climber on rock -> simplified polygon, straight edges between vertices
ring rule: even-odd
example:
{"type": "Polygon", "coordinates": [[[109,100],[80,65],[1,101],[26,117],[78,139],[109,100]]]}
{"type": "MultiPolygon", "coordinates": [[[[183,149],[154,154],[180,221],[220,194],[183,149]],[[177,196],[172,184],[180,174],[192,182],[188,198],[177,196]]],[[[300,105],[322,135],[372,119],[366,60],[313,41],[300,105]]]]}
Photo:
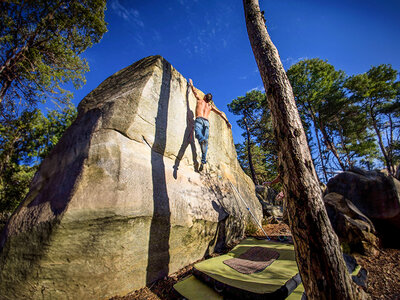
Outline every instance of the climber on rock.
{"type": "Polygon", "coordinates": [[[223,112],[219,111],[215,106],[212,100],[212,94],[208,93],[202,97],[198,90],[193,86],[192,79],[189,79],[189,84],[191,87],[193,93],[197,100],[195,114],[196,116],[194,128],[195,132],[195,136],[198,140],[200,144],[202,153],[201,163],[206,165],[206,157],[208,144],[209,130],[209,123],[208,118],[211,111],[213,111],[222,117],[226,122],[228,128],[231,128],[231,125],[223,112]]]}

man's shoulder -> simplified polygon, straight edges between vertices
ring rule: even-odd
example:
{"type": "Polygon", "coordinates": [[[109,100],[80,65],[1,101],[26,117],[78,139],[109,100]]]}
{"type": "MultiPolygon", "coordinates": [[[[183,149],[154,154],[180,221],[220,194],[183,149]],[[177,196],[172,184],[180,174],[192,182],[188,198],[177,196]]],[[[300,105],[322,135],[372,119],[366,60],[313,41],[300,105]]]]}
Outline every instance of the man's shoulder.
{"type": "Polygon", "coordinates": [[[199,98],[197,98],[197,100],[196,104],[199,105],[203,106],[205,103],[205,101],[203,99],[199,98]]]}
{"type": "Polygon", "coordinates": [[[205,95],[202,91],[198,90],[197,91],[197,99],[199,100],[203,100],[205,95]]]}

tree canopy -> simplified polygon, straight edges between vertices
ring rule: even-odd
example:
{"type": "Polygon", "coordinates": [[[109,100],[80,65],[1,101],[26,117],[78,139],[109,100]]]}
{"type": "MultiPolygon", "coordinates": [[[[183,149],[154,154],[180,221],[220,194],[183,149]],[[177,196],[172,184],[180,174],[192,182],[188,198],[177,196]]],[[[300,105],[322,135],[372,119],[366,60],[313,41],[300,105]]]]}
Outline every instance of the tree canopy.
{"type": "Polygon", "coordinates": [[[63,102],[67,101],[71,95],[62,86],[70,81],[75,87],[79,87],[85,82],[84,73],[89,70],[87,62],[79,56],[83,52],[95,43],[99,42],[106,30],[106,24],[104,20],[105,0],[73,0],[69,1],[57,0],[53,1],[35,0],[28,0],[14,1],[0,1],[0,111],[2,119],[15,117],[27,107],[33,106],[50,98],[63,102]]]}
{"type": "Polygon", "coordinates": [[[346,78],[345,72],[337,70],[325,61],[316,58],[301,61],[290,67],[287,72],[304,126],[307,130],[307,135],[312,151],[315,165],[319,168],[324,176],[324,181],[327,181],[333,170],[345,170],[359,163],[361,158],[372,158],[376,156],[376,149],[370,124],[367,122],[365,113],[358,104],[347,97],[344,85],[346,78]]]}
{"type": "Polygon", "coordinates": [[[236,115],[241,116],[237,123],[244,131],[242,135],[245,139],[245,142],[236,144],[236,148],[239,161],[243,169],[248,175],[252,177],[254,183],[258,184],[263,181],[269,180],[277,176],[276,165],[277,156],[276,145],[273,136],[272,124],[270,116],[270,112],[267,106],[265,94],[258,90],[252,90],[244,96],[240,96],[233,100],[228,106],[229,111],[236,115]]]}
{"type": "MultiPolygon", "coordinates": [[[[357,167],[371,169],[387,167],[389,174],[395,174],[400,162],[400,83],[397,79],[400,74],[389,65],[374,66],[365,73],[351,76],[347,76],[343,71],[337,70],[328,62],[318,58],[303,60],[291,66],[287,71],[301,119],[305,130],[314,165],[320,180],[325,183],[339,171],[357,167]]],[[[239,160],[246,173],[253,177],[251,170],[253,167],[255,176],[260,180],[273,176],[276,172],[276,142],[272,128],[271,112],[267,107],[265,94],[260,91],[252,91],[233,100],[228,106],[229,110],[240,117],[238,124],[243,130],[244,143],[236,145],[239,160]],[[265,159],[254,159],[255,153],[265,159]]]]}
{"type": "Polygon", "coordinates": [[[0,211],[12,211],[24,197],[28,190],[29,184],[39,164],[58,141],[65,130],[76,117],[76,109],[71,103],[71,93],[63,88],[70,83],[77,89],[85,83],[84,75],[89,69],[87,61],[79,56],[87,49],[99,41],[107,30],[104,15],[107,0],[56,0],[52,1],[36,0],[7,0],[0,2],[0,167],[0,211]],[[49,112],[46,116],[38,109],[38,105],[49,100],[55,102],[58,108],[49,112]]]}
{"type": "Polygon", "coordinates": [[[12,211],[23,199],[28,191],[30,182],[40,163],[57,143],[64,132],[70,125],[76,117],[76,109],[73,105],[69,105],[61,111],[57,110],[52,110],[45,116],[40,110],[36,109],[32,111],[25,111],[16,119],[4,126],[0,122],[0,212],[7,211],[12,211]]]}
{"type": "Polygon", "coordinates": [[[399,147],[398,149],[400,134],[399,113],[400,99],[399,88],[400,82],[396,80],[398,76],[398,72],[389,65],[383,64],[376,67],[373,67],[365,73],[349,77],[346,81],[345,86],[348,90],[350,95],[349,98],[358,105],[369,125],[373,128],[381,153],[381,158],[390,174],[395,174],[395,167],[399,162],[399,147]]]}

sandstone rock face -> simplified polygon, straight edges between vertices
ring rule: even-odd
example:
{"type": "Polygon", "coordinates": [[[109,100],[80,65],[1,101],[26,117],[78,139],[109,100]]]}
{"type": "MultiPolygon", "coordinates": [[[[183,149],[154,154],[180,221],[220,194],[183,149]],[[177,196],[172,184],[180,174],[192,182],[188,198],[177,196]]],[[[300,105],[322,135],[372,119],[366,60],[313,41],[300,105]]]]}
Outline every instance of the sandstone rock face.
{"type": "Polygon", "coordinates": [[[78,108],[78,117],[40,168],[33,181],[28,196],[11,218],[1,236],[0,243],[0,294],[2,299],[105,299],[138,289],[203,257],[206,253],[242,237],[249,217],[248,211],[230,186],[229,180],[235,185],[252,210],[261,221],[262,215],[261,206],[255,195],[253,182],[241,169],[238,163],[231,133],[224,120],[214,113],[210,115],[210,133],[207,171],[196,172],[201,155],[199,145],[192,132],[196,99],[188,91],[186,79],[159,55],[144,59],[114,74],[82,100],[78,108]]]}
{"type": "Polygon", "coordinates": [[[400,246],[400,242],[396,237],[400,232],[400,182],[393,177],[389,176],[377,171],[365,171],[358,169],[354,169],[337,175],[328,182],[326,193],[337,193],[349,200],[367,217],[373,222],[376,229],[383,238],[387,245],[400,246]]]}

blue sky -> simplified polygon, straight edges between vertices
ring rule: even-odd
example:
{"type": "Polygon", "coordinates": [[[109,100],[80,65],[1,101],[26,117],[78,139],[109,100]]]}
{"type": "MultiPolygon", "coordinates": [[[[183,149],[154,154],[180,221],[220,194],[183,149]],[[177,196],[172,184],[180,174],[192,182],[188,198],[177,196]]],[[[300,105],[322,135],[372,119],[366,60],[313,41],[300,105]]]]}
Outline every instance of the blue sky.
{"type": "MultiPolygon", "coordinates": [[[[203,91],[212,93],[217,107],[225,112],[231,122],[235,142],[242,141],[241,130],[236,124],[237,117],[229,113],[226,105],[236,98],[253,89],[262,89],[262,84],[248,39],[241,0],[157,0],[153,1],[133,0],[111,0],[107,2],[106,20],[108,24],[108,31],[100,42],[86,51],[82,56],[88,60],[91,71],[86,74],[87,84],[81,89],[74,92],[75,96],[73,101],[76,105],[91,91],[110,75],[144,57],[157,54],[162,55],[186,78],[192,78],[195,86],[203,91]]],[[[400,0],[339,0],[335,1],[313,0],[260,0],[261,10],[265,11],[267,27],[273,41],[277,47],[285,70],[298,61],[307,58],[321,58],[350,75],[366,72],[370,67],[384,63],[390,64],[400,72],[400,17],[400,0]]]]}

